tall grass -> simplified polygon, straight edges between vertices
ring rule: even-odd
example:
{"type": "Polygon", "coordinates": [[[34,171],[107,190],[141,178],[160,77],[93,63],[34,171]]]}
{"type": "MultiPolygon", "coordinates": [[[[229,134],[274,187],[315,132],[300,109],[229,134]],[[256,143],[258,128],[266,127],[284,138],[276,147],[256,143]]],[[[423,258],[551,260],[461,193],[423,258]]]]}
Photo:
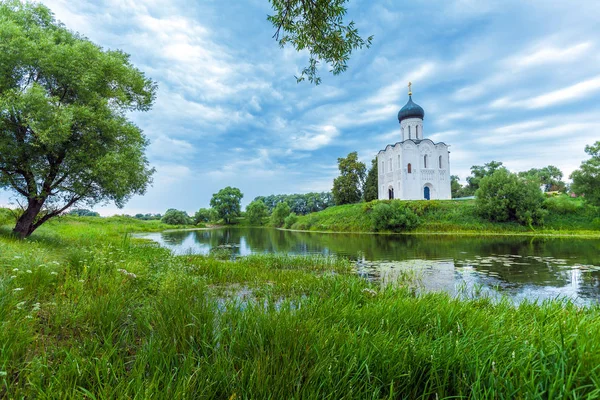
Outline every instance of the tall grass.
{"type": "Polygon", "coordinates": [[[0,398],[80,398],[103,399],[126,398],[292,398],[355,399],[376,398],[594,398],[600,396],[600,307],[581,308],[567,302],[522,303],[518,306],[481,299],[461,301],[439,293],[417,295],[405,285],[375,285],[353,275],[349,262],[340,258],[257,255],[232,261],[200,256],[173,256],[164,249],[133,239],[123,239],[130,226],[68,219],[51,224],[28,240],[18,241],[5,234],[0,235],[0,398]],[[235,290],[246,287],[250,297],[242,306],[235,290]]]}

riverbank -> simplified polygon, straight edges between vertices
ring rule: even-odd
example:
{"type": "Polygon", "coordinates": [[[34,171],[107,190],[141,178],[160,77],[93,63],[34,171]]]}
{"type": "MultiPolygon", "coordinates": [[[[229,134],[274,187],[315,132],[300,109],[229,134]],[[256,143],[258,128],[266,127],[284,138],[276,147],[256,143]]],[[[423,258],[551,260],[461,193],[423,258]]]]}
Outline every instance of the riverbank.
{"type": "MultiPolygon", "coordinates": [[[[175,398],[421,398],[472,397],[597,397],[600,393],[597,388],[600,360],[600,306],[584,308],[558,301],[515,305],[483,299],[459,301],[439,292],[416,296],[409,281],[400,280],[394,285],[380,286],[355,276],[347,260],[327,257],[251,256],[232,261],[200,256],[175,256],[151,243],[134,240],[124,233],[143,225],[70,218],[47,223],[27,241],[14,240],[4,228],[0,240],[0,398],[47,397],[131,398],[136,397],[175,398]]],[[[149,230],[157,229],[159,224],[140,221],[149,230]]]]}
{"type": "MultiPolygon", "coordinates": [[[[543,227],[529,227],[514,223],[496,223],[485,220],[479,217],[476,212],[474,199],[468,201],[411,201],[403,202],[418,216],[418,224],[414,229],[394,231],[383,231],[378,233],[444,234],[497,235],[539,235],[555,237],[564,236],[571,236],[595,238],[600,238],[600,215],[597,209],[586,206],[578,200],[569,200],[569,207],[549,209],[543,227]]],[[[322,211],[298,217],[297,222],[292,225],[290,229],[301,231],[324,232],[341,232],[374,233],[374,228],[371,216],[372,207],[378,202],[370,202],[330,207],[322,211]]]]}

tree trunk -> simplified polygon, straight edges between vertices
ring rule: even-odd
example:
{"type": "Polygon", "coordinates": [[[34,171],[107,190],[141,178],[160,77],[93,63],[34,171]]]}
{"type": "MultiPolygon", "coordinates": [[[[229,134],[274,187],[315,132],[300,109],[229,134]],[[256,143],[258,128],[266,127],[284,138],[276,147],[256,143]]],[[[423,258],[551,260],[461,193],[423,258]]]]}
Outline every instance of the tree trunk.
{"type": "Polygon", "coordinates": [[[35,223],[36,218],[40,212],[44,203],[44,200],[34,199],[28,199],[28,206],[24,213],[19,218],[14,229],[13,228],[13,233],[17,235],[22,239],[27,237],[31,235],[36,228],[35,223]]]}

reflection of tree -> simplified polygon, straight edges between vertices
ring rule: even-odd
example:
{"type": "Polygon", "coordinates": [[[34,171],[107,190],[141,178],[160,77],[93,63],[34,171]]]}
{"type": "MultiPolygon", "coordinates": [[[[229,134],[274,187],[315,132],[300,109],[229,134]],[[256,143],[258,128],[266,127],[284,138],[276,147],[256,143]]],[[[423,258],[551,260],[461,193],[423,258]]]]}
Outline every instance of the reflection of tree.
{"type": "MultiPolygon", "coordinates": [[[[554,259],[568,260],[568,265],[579,264],[600,266],[600,241],[593,240],[545,238],[536,238],[520,236],[478,236],[424,235],[374,235],[370,234],[293,232],[266,228],[251,228],[241,227],[189,232],[173,232],[163,233],[163,238],[168,244],[175,245],[182,244],[190,234],[196,243],[209,246],[213,248],[223,245],[240,245],[243,241],[252,252],[276,252],[300,254],[334,254],[355,258],[361,255],[367,260],[402,260],[413,259],[436,260],[453,260],[456,267],[471,266],[480,270],[485,269],[506,283],[552,286],[563,286],[570,278],[570,269],[562,267],[554,259]],[[521,257],[506,257],[512,255],[521,257]]],[[[583,287],[600,286],[600,271],[589,271],[581,274],[583,287]]],[[[240,249],[236,247],[231,249],[234,254],[239,254],[240,249]]]]}
{"type": "Polygon", "coordinates": [[[190,231],[174,231],[172,232],[163,232],[161,235],[164,242],[170,245],[182,245],[186,238],[190,235],[190,231]]]}

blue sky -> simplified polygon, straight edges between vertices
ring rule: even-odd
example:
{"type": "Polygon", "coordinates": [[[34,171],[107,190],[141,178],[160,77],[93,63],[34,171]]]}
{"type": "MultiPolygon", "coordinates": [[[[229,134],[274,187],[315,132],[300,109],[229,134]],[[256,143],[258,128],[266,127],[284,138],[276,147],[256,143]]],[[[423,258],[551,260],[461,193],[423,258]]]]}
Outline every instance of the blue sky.
{"type": "MultiPolygon", "coordinates": [[[[308,54],[280,48],[272,37],[274,30],[265,17],[271,12],[268,0],[233,1],[229,0],[184,1],[180,0],[43,0],[63,23],[106,48],[121,49],[130,54],[134,64],[159,83],[158,97],[152,111],[130,115],[152,142],[146,153],[157,171],[147,195],[135,197],[120,211],[113,204],[95,208],[103,214],[161,212],[172,207],[192,212],[208,205],[212,194],[226,186],[236,186],[244,193],[244,206],[258,195],[330,190],[337,171],[337,159],[355,150],[366,164],[386,145],[401,140],[397,112],[407,102],[407,81],[413,81],[413,100],[425,109],[424,136],[451,145],[451,172],[464,180],[472,166],[498,159],[514,172],[554,164],[568,176],[586,157],[584,146],[600,139],[600,37],[598,1],[504,1],[457,0],[422,1],[350,0],[348,18],[354,19],[362,36],[374,35],[372,48],[354,53],[347,72],[337,77],[322,69],[322,85],[298,84],[294,78],[308,61],[308,54]]],[[[9,194],[0,194],[0,203],[10,202],[9,194]]]]}

